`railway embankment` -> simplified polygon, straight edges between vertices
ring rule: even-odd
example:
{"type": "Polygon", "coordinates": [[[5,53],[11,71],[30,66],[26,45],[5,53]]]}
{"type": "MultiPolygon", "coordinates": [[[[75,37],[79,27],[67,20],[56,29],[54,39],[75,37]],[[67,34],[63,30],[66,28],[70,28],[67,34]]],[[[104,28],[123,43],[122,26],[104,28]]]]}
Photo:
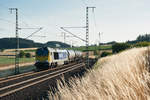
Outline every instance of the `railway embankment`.
{"type": "MultiPolygon", "coordinates": [[[[75,76],[77,77],[78,75],[79,77],[83,75],[84,74],[86,70],[85,63],[83,62],[80,63],[71,63],[67,65],[60,66],[55,68],[41,71],[37,72],[32,72],[24,73],[12,76],[7,77],[5,78],[1,78],[0,81],[0,99],[5,100],[17,100],[21,98],[22,100],[35,99],[35,100],[41,98],[46,98],[47,96],[45,92],[49,91],[47,90],[52,90],[52,92],[56,92],[57,91],[54,91],[58,89],[57,84],[56,84],[58,80],[63,80],[61,79],[63,76],[66,82],[72,77],[75,76]]],[[[94,63],[95,62],[90,60],[90,66],[94,64],[94,63]]]]}
{"type": "Polygon", "coordinates": [[[128,100],[126,99],[133,100],[137,99],[142,100],[146,100],[149,98],[150,94],[149,95],[150,87],[149,89],[150,79],[149,72],[150,64],[149,66],[150,60],[150,51],[146,48],[135,48],[133,49],[127,50],[118,54],[106,57],[98,60],[97,64],[94,69],[91,70],[81,78],[72,78],[69,83],[71,83],[70,84],[60,81],[56,84],[58,84],[58,89],[57,89],[59,92],[49,94],[49,98],[55,100],[73,100],[71,99],[78,100],[97,100],[101,99],[104,100],[113,99],[118,100],[122,99],[128,100]]]}

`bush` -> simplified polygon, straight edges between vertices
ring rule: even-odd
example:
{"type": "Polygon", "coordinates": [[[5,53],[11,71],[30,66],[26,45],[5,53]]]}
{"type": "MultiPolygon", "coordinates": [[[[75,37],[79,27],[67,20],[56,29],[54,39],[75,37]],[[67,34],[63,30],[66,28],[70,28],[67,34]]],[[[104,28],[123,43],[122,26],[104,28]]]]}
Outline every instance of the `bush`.
{"type": "Polygon", "coordinates": [[[98,55],[99,53],[98,54],[99,51],[98,50],[94,50],[94,55],[98,55]]]}
{"type": "Polygon", "coordinates": [[[25,56],[27,58],[31,58],[31,54],[30,53],[26,53],[25,56]]]}
{"type": "Polygon", "coordinates": [[[25,52],[21,50],[19,53],[19,57],[22,58],[25,56],[25,52]]]}
{"type": "Polygon", "coordinates": [[[150,43],[145,41],[146,42],[139,42],[134,45],[134,47],[145,47],[150,45],[150,43]]]}
{"type": "Polygon", "coordinates": [[[104,51],[103,53],[102,51],[101,57],[105,57],[112,54],[113,53],[104,51]]]}
{"type": "Polygon", "coordinates": [[[2,52],[6,49],[3,48],[1,48],[0,51],[2,52]]]}
{"type": "Polygon", "coordinates": [[[113,53],[117,53],[126,49],[130,48],[131,46],[129,44],[125,43],[117,43],[113,45],[112,46],[112,51],[113,53]]]}

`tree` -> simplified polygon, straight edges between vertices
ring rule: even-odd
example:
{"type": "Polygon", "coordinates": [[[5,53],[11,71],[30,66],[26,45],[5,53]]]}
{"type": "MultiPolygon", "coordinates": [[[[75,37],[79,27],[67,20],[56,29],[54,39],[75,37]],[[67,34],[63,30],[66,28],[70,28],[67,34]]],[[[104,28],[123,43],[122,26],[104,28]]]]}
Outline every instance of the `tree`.
{"type": "Polygon", "coordinates": [[[6,49],[3,48],[1,48],[0,51],[2,52],[6,49]]]}
{"type": "Polygon", "coordinates": [[[137,42],[141,42],[145,41],[150,42],[150,34],[147,34],[143,35],[139,35],[136,40],[137,42]]]}
{"type": "Polygon", "coordinates": [[[31,58],[31,54],[30,53],[26,53],[25,56],[27,58],[31,58]]]}
{"type": "Polygon", "coordinates": [[[117,53],[126,49],[130,48],[130,45],[126,43],[117,43],[113,45],[112,46],[112,51],[113,53],[117,53]]]}
{"type": "Polygon", "coordinates": [[[94,55],[98,55],[99,50],[98,52],[98,50],[94,50],[94,55]]]}
{"type": "Polygon", "coordinates": [[[134,45],[136,47],[145,47],[150,45],[150,43],[145,41],[143,42],[139,42],[134,45]]]}
{"type": "Polygon", "coordinates": [[[112,54],[111,52],[107,52],[105,51],[101,53],[101,57],[105,57],[112,54]]]}
{"type": "Polygon", "coordinates": [[[21,50],[19,53],[19,57],[22,58],[25,56],[25,52],[21,50]]]}

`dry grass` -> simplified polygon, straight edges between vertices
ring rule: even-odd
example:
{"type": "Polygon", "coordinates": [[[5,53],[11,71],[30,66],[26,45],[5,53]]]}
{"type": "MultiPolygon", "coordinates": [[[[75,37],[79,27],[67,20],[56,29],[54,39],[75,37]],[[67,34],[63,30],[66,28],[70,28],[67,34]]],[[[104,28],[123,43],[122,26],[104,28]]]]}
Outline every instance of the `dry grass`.
{"type": "MultiPolygon", "coordinates": [[[[21,48],[18,50],[36,50],[38,48],[21,48]]],[[[7,49],[3,51],[7,52],[11,52],[16,50],[14,49],[7,49]]]]}
{"type": "Polygon", "coordinates": [[[71,87],[69,87],[65,84],[64,86],[60,81],[58,84],[59,93],[58,91],[55,95],[51,93],[50,97],[51,99],[60,100],[145,100],[150,99],[150,77],[148,69],[149,67],[149,63],[146,51],[147,51],[147,48],[142,48],[138,49],[134,48],[135,49],[128,50],[118,54],[112,56],[106,57],[98,61],[99,66],[102,62],[102,66],[90,71],[81,79],[75,78],[77,79],[72,79],[70,82],[71,87]]]}

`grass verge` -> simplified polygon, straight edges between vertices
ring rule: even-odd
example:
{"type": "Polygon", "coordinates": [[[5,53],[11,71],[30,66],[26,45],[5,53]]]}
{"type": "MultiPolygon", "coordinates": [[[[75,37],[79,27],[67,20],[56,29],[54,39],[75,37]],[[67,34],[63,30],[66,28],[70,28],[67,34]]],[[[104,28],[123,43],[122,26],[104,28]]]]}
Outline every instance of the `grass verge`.
{"type": "Polygon", "coordinates": [[[98,63],[100,67],[97,66],[97,68],[89,71],[82,79],[76,78],[70,80],[70,84],[69,87],[66,83],[58,82],[58,92],[54,94],[50,92],[50,99],[57,100],[145,100],[150,99],[150,76],[149,71],[150,63],[149,65],[150,59],[150,53],[147,52],[147,48],[137,48],[139,49],[133,48],[135,49],[127,50],[125,51],[115,55],[106,57],[98,61],[98,63]],[[100,64],[103,62],[102,66],[100,64]]]}

